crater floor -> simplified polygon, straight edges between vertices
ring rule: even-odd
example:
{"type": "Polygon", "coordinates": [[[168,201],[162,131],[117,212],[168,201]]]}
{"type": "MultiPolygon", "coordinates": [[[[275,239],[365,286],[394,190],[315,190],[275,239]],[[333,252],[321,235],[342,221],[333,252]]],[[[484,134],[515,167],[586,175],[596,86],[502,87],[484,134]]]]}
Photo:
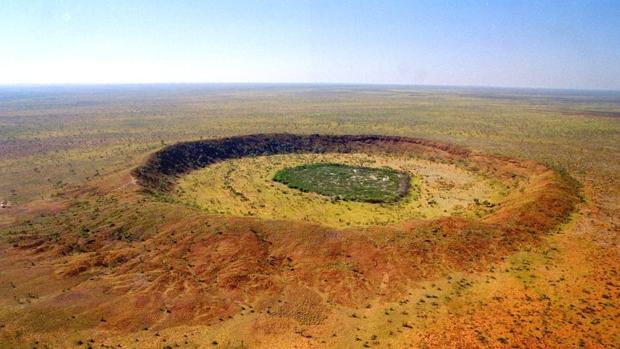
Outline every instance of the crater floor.
{"type": "Polygon", "coordinates": [[[420,159],[415,157],[381,154],[351,153],[327,153],[323,154],[290,154],[250,157],[220,162],[192,172],[181,178],[172,194],[175,199],[192,206],[198,207],[210,213],[239,216],[250,216],[281,220],[300,220],[338,227],[354,225],[360,226],[395,223],[408,218],[429,218],[448,216],[480,217],[491,211],[511,191],[510,184],[482,176],[455,165],[420,159]],[[365,202],[340,201],[312,192],[304,192],[291,188],[284,184],[273,181],[275,174],[285,166],[292,167],[318,162],[332,162],[367,167],[389,167],[399,171],[411,173],[411,188],[402,199],[394,203],[377,204],[365,202]]]}
{"type": "Polygon", "coordinates": [[[286,167],[278,171],[273,178],[275,181],[285,184],[289,187],[304,192],[313,192],[339,200],[378,203],[392,203],[397,201],[408,192],[411,179],[409,173],[397,171],[387,167],[379,168],[360,166],[355,166],[337,163],[313,163],[290,167],[286,167]]]}

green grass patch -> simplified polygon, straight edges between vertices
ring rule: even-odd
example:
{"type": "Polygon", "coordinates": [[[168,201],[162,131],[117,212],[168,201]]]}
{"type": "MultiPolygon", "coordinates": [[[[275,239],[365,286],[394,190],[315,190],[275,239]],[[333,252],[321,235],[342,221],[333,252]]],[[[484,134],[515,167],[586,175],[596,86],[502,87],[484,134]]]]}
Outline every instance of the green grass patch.
{"type": "Polygon", "coordinates": [[[395,202],[405,195],[409,189],[410,176],[405,173],[386,168],[372,168],[333,163],[316,163],[312,164],[306,164],[290,168],[285,168],[277,172],[273,179],[290,187],[305,192],[313,192],[338,199],[344,200],[377,203],[395,202]]]}

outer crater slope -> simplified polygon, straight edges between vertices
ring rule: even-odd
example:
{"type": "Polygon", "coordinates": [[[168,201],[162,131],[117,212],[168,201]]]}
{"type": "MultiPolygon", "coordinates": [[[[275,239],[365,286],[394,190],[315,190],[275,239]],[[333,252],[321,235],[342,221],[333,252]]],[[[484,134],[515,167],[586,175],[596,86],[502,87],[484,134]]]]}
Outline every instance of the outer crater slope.
{"type": "MultiPolygon", "coordinates": [[[[404,137],[265,134],[173,144],[155,153],[131,173],[140,187],[134,188],[129,177],[100,178],[73,192],[67,208],[55,214],[30,220],[8,231],[11,245],[0,258],[10,267],[2,271],[12,294],[20,294],[19,304],[6,297],[0,315],[4,333],[23,333],[23,327],[46,332],[61,348],[100,331],[114,332],[127,346],[158,347],[169,345],[172,337],[160,338],[160,332],[172,327],[176,344],[204,335],[203,343],[229,344],[233,347],[291,347],[291,342],[302,343],[302,347],[356,347],[365,342],[394,343],[394,347],[407,346],[402,333],[412,330],[412,311],[422,319],[447,299],[439,299],[418,285],[442,276],[486,270],[489,264],[541,241],[541,237],[566,222],[578,200],[576,185],[568,178],[537,162],[479,153],[444,143],[404,137]],[[471,202],[484,211],[468,215],[446,215],[443,210],[427,217],[403,215],[380,224],[342,226],[258,215],[217,214],[178,203],[173,194],[192,172],[227,166],[227,162],[262,157],[298,157],[301,165],[322,156],[362,159],[387,158],[398,155],[433,164],[454,166],[497,181],[510,190],[496,206],[471,202]],[[67,332],[67,323],[77,329],[75,335],[67,332]]],[[[455,299],[468,289],[465,279],[441,285],[455,299]]],[[[234,203],[245,202],[241,195],[234,203]]],[[[354,206],[342,206],[346,212],[354,206]]]]}

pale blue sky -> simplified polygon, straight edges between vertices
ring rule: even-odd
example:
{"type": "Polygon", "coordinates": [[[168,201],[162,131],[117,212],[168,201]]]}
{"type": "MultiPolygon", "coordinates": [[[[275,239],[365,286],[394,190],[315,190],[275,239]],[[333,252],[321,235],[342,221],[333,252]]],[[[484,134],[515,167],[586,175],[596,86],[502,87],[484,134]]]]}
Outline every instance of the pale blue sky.
{"type": "Polygon", "coordinates": [[[601,89],[620,89],[620,1],[348,1],[326,0],[298,1],[154,1],[102,1],[88,0],[74,1],[0,0],[0,84],[61,83],[204,82],[300,82],[457,85],[601,89]]]}

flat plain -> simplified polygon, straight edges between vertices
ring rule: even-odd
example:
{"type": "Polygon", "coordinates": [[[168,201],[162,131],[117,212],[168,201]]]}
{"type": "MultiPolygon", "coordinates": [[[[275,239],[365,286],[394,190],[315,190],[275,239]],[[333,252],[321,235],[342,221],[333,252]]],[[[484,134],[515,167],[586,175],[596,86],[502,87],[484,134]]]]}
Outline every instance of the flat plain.
{"type": "Polygon", "coordinates": [[[134,85],[122,86],[0,87],[0,202],[7,202],[0,212],[0,347],[17,348],[117,347],[330,348],[441,348],[446,347],[517,348],[620,347],[620,248],[620,96],[619,92],[386,86],[238,85],[134,85]],[[130,174],[156,151],[179,142],[271,133],[405,136],[446,143],[503,159],[523,159],[549,168],[574,186],[579,199],[568,217],[552,229],[505,244],[482,228],[461,233],[459,219],[484,219],[533,185],[520,175],[500,180],[464,163],[393,154],[355,153],[289,154],[241,158],[217,163],[181,176],[173,192],[163,197],[145,193],[130,174]],[[334,162],[407,171],[412,174],[410,192],[398,203],[335,202],[315,193],[301,193],[271,180],[282,167],[321,162],[334,162]],[[449,234],[442,236],[437,227],[397,224],[410,216],[423,221],[450,216],[449,234]]]}

